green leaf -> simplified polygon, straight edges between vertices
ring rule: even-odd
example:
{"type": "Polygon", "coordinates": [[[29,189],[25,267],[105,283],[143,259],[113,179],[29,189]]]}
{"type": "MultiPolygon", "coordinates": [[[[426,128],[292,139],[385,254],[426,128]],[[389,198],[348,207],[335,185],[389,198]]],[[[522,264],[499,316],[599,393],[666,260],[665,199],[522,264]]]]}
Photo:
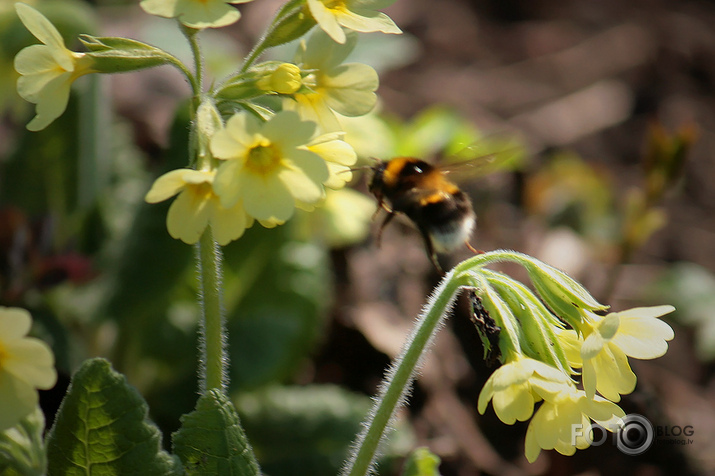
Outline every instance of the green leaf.
{"type": "Polygon", "coordinates": [[[337,473],[348,453],[349,446],[360,429],[362,420],[370,407],[370,398],[352,393],[332,385],[311,385],[300,387],[275,387],[252,393],[241,395],[236,401],[244,428],[251,441],[265,473],[275,476],[310,475],[333,475],[337,473]]]}
{"type": "Polygon", "coordinates": [[[183,473],[178,460],[161,449],[161,434],[157,427],[147,420],[148,407],[139,393],[127,383],[124,376],[112,370],[109,362],[103,359],[92,359],[85,362],[75,374],[47,439],[48,473],[55,475],[79,476],[94,475],[178,475],[183,473]]]}
{"type": "Polygon", "coordinates": [[[0,474],[7,476],[21,475],[26,476],[40,476],[46,473],[46,460],[44,443],[42,438],[45,424],[44,415],[38,406],[33,413],[24,418],[15,426],[0,433],[0,474]]]}
{"type": "Polygon", "coordinates": [[[441,461],[439,457],[431,452],[427,447],[419,447],[412,452],[406,462],[401,476],[439,476],[439,465],[441,461]]]}
{"type": "Polygon", "coordinates": [[[211,389],[208,393],[200,397],[193,412],[182,417],[182,428],[173,435],[174,452],[181,458],[188,475],[215,475],[219,476],[260,475],[259,468],[242,428],[234,406],[227,396],[217,389],[211,389]]]}

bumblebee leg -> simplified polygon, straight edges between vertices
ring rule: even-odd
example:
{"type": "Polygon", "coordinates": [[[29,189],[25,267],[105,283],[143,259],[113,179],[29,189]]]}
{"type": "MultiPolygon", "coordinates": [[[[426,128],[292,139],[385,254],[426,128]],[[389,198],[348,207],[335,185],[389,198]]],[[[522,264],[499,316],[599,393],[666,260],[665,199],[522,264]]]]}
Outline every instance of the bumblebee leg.
{"type": "Polygon", "coordinates": [[[428,255],[432,263],[440,275],[444,276],[445,274],[438,262],[437,255],[434,248],[430,235],[424,230],[420,230],[425,246],[428,255]]]}
{"type": "Polygon", "coordinates": [[[485,251],[475,249],[469,242],[468,240],[465,240],[465,244],[467,248],[475,254],[483,254],[484,252],[485,251]]]}
{"type": "Polygon", "coordinates": [[[380,247],[382,231],[386,226],[394,217],[396,213],[390,210],[381,224],[379,228],[375,239],[376,247],[380,247]]]}

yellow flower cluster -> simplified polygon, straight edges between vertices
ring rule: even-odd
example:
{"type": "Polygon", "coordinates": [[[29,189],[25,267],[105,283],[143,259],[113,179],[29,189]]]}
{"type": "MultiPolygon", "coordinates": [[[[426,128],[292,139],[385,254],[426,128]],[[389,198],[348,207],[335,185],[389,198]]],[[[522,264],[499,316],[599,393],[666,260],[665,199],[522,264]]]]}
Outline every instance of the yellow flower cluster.
{"type": "Polygon", "coordinates": [[[615,402],[621,401],[619,396],[633,392],[637,378],[628,365],[628,358],[651,359],[662,356],[668,349],[667,342],[674,337],[673,328],[658,318],[675,310],[671,305],[646,308],[637,308],[601,316],[583,309],[581,325],[575,330],[556,329],[558,344],[562,346],[572,371],[572,376],[542,362],[526,356],[519,351],[512,351],[503,356],[505,363],[490,376],[479,396],[478,411],[483,414],[491,400],[496,414],[503,423],[511,424],[531,418],[526,435],[525,452],[529,462],[535,461],[542,449],[554,449],[563,455],[571,455],[578,449],[587,448],[590,444],[583,431],[574,432],[574,428],[588,429],[592,420],[611,432],[617,430],[625,413],[615,402]],[[577,387],[572,377],[577,374],[577,369],[581,369],[583,390],[577,387]],[[542,402],[534,414],[535,403],[542,402]]]}

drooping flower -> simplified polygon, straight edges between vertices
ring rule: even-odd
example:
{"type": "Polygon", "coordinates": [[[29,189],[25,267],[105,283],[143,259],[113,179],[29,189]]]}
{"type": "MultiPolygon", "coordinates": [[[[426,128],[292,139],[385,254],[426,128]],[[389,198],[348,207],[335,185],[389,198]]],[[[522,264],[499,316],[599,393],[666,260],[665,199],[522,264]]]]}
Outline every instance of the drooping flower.
{"type": "Polygon", "coordinates": [[[252,223],[252,219],[247,216],[240,200],[228,207],[222,205],[212,186],[216,172],[205,170],[177,169],[158,177],[144,199],[150,203],[160,202],[179,194],[170,207],[167,216],[167,228],[171,236],[188,244],[196,243],[203,233],[207,225],[211,225],[215,240],[222,246],[239,238],[252,223]]]}
{"type": "Polygon", "coordinates": [[[485,384],[479,396],[478,405],[479,411],[482,415],[491,399],[495,412],[501,421],[507,424],[514,424],[516,420],[525,421],[533,414],[534,404],[541,398],[534,391],[534,387],[555,388],[572,385],[568,376],[557,369],[539,361],[526,357],[517,357],[516,359],[501,366],[492,374],[485,384]]]}
{"type": "Polygon", "coordinates": [[[374,32],[379,31],[385,33],[400,34],[401,30],[386,14],[376,11],[392,4],[396,0],[306,0],[312,15],[320,27],[324,31],[336,42],[345,44],[346,36],[342,27],[359,32],[374,32]]]}
{"type": "Polygon", "coordinates": [[[12,427],[36,408],[39,400],[37,389],[51,389],[55,384],[57,376],[54,366],[54,357],[48,345],[39,339],[27,336],[32,324],[31,316],[25,309],[0,307],[0,431],[12,427]]]}
{"type": "Polygon", "coordinates": [[[183,24],[189,27],[198,29],[207,28],[217,28],[229,25],[239,20],[241,13],[229,4],[237,4],[246,3],[252,0],[143,0],[140,4],[144,11],[150,14],[167,18],[176,18],[183,24]]]}
{"type": "Polygon", "coordinates": [[[615,402],[620,401],[620,396],[632,392],[635,387],[637,379],[630,367],[628,357],[643,359],[650,359],[662,356],[668,350],[667,342],[674,337],[672,328],[657,318],[674,310],[673,306],[659,306],[648,308],[637,308],[616,313],[609,313],[605,318],[592,313],[585,313],[583,321],[580,327],[581,335],[574,330],[562,330],[558,335],[571,366],[575,368],[582,368],[582,376],[584,389],[591,398],[597,391],[606,398],[615,402]]]}
{"type": "Polygon", "coordinates": [[[584,449],[590,446],[589,432],[592,420],[610,431],[616,431],[625,413],[619,406],[600,397],[590,398],[581,390],[577,390],[575,386],[569,385],[555,391],[541,387],[535,387],[535,391],[544,401],[530,422],[527,431],[525,445],[525,454],[529,462],[534,462],[543,448],[549,450],[554,449],[563,455],[573,455],[577,449],[584,449]]]}
{"type": "Polygon", "coordinates": [[[586,327],[591,326],[592,331],[588,333],[584,332],[584,340],[580,351],[583,367],[582,373],[584,389],[590,398],[597,391],[607,399],[617,402],[622,394],[628,394],[635,388],[636,378],[629,365],[627,357],[642,359],[653,359],[664,355],[668,348],[667,341],[672,340],[674,336],[672,328],[658,317],[673,311],[674,307],[667,305],[652,307],[642,307],[609,314],[602,318],[594,314],[588,314],[586,327]]]}
{"type": "Polygon", "coordinates": [[[211,140],[210,147],[214,156],[225,161],[219,166],[213,186],[225,207],[231,207],[241,200],[247,213],[262,223],[273,225],[282,224],[292,216],[297,203],[313,204],[322,199],[325,193],[323,184],[329,177],[328,167],[322,157],[306,148],[315,133],[315,123],[301,120],[297,113],[283,110],[264,122],[247,113],[237,113],[228,120],[225,128],[216,132],[211,140]]]}
{"type": "Polygon", "coordinates": [[[66,48],[61,35],[48,19],[35,9],[23,3],[16,3],[15,8],[20,19],[27,29],[43,44],[30,46],[23,49],[16,55],[14,62],[15,69],[21,76],[17,82],[18,94],[27,101],[36,104],[36,115],[26,127],[32,131],[42,130],[62,114],[66,108],[69,98],[71,84],[79,77],[94,72],[93,67],[94,60],[85,54],[73,52],[66,48]]]}
{"type": "Polygon", "coordinates": [[[295,94],[284,102],[284,108],[288,110],[296,110],[303,118],[318,123],[322,132],[333,132],[342,129],[333,111],[349,117],[361,116],[371,111],[377,102],[376,91],[379,85],[378,75],[372,67],[358,63],[342,63],[354,47],[357,39],[355,35],[348,35],[348,41],[343,45],[336,44],[321,30],[316,30],[311,36],[306,44],[302,44],[296,56],[296,61],[302,71],[311,71],[302,81],[308,91],[295,94]]]}

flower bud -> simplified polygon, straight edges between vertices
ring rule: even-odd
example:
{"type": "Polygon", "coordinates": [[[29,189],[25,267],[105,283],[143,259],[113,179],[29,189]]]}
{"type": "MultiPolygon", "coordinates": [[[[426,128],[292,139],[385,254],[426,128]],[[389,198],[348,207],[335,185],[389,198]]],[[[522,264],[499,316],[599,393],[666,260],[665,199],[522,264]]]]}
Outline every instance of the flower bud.
{"type": "Polygon", "coordinates": [[[282,63],[274,70],[259,80],[256,86],[265,91],[270,91],[282,94],[292,94],[299,90],[302,85],[301,71],[299,67],[290,63],[282,63]]]}

